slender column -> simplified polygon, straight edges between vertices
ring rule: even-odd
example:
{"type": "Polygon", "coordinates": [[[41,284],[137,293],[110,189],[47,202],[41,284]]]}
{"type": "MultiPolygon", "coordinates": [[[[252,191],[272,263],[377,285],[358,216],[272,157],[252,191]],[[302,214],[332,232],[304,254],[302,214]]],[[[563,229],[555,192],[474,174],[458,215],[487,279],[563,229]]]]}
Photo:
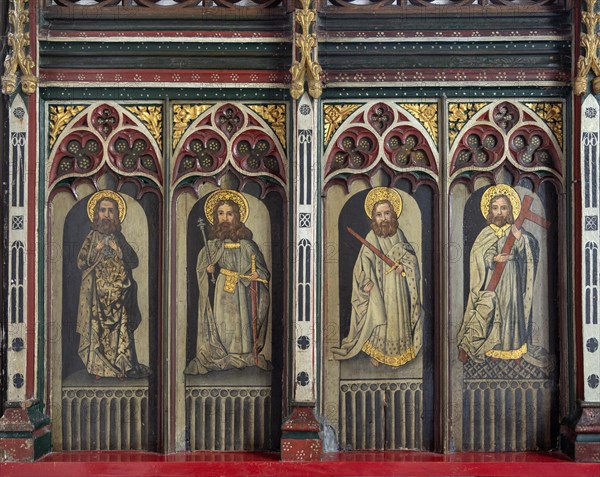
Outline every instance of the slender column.
{"type": "Polygon", "coordinates": [[[322,450],[319,434],[320,426],[314,415],[314,408],[316,400],[316,345],[317,291],[320,285],[317,278],[317,205],[318,191],[315,131],[316,131],[315,102],[305,92],[296,105],[296,158],[293,171],[295,204],[293,219],[295,234],[293,269],[294,284],[293,307],[293,390],[292,414],[282,427],[282,460],[319,460],[322,450]]]}
{"type": "Polygon", "coordinates": [[[296,134],[297,146],[297,160],[295,164],[295,232],[296,239],[294,259],[294,361],[294,373],[295,377],[293,399],[295,403],[312,404],[316,401],[315,390],[316,369],[315,364],[316,356],[315,335],[317,278],[316,273],[316,232],[317,210],[315,198],[317,193],[316,180],[316,168],[314,162],[316,156],[314,136],[314,106],[306,93],[297,104],[298,121],[296,134]]]}
{"type": "Polygon", "coordinates": [[[564,451],[579,461],[600,462],[600,274],[600,106],[594,95],[590,94],[584,100],[581,110],[580,160],[581,182],[581,258],[581,296],[581,342],[577,344],[583,351],[578,355],[582,356],[583,401],[579,402],[576,415],[562,426],[562,446],[564,451]]]}
{"type": "Polygon", "coordinates": [[[27,141],[27,125],[29,119],[24,101],[20,95],[16,95],[9,109],[8,164],[8,207],[7,219],[8,223],[7,246],[7,296],[8,346],[7,359],[8,377],[7,400],[11,402],[24,401],[26,397],[25,377],[27,370],[27,343],[26,328],[27,304],[25,298],[25,279],[28,256],[26,248],[27,244],[26,230],[27,222],[26,207],[25,175],[28,156],[27,141]]]}
{"type": "Polygon", "coordinates": [[[294,279],[293,302],[293,341],[292,345],[293,375],[293,407],[291,415],[282,426],[281,456],[283,460],[318,460],[322,452],[322,443],[319,436],[320,425],[315,417],[317,365],[316,344],[317,294],[320,284],[317,280],[317,266],[320,262],[317,243],[318,179],[319,164],[317,158],[317,145],[316,136],[317,126],[315,110],[322,91],[321,68],[317,61],[317,36],[312,31],[316,16],[315,8],[311,9],[311,0],[300,0],[302,8],[294,11],[294,24],[300,28],[294,28],[294,47],[292,59],[290,93],[294,100],[295,124],[295,159],[292,172],[295,185],[294,192],[295,202],[292,217],[295,238],[292,270],[294,279]],[[306,94],[305,84],[309,85],[306,94]]]}
{"type": "Polygon", "coordinates": [[[32,307],[27,304],[35,302],[27,291],[27,278],[30,285],[35,278],[28,274],[35,259],[35,217],[36,203],[28,197],[35,197],[35,185],[31,180],[30,172],[35,169],[35,158],[30,156],[36,142],[34,125],[29,113],[35,117],[35,95],[37,91],[37,79],[35,75],[35,64],[28,52],[30,44],[29,19],[35,17],[35,10],[28,10],[28,0],[13,0],[8,11],[9,31],[7,35],[8,52],[3,62],[2,81],[2,93],[9,96],[7,145],[8,173],[4,194],[8,201],[3,220],[7,231],[5,251],[8,268],[6,299],[8,304],[6,317],[7,335],[7,400],[4,413],[0,421],[0,461],[22,461],[35,459],[50,449],[50,433],[49,418],[42,413],[40,404],[35,398],[35,332],[36,324],[32,307]],[[33,95],[30,100],[25,101],[21,94],[33,95]]]}
{"type": "Polygon", "coordinates": [[[597,11],[597,0],[587,0],[574,11],[574,24],[580,28],[575,33],[575,43],[580,46],[581,55],[577,61],[574,83],[574,115],[575,133],[574,156],[579,159],[579,164],[573,164],[576,174],[574,178],[574,202],[581,200],[575,207],[574,237],[580,242],[576,246],[581,252],[575,259],[575,297],[580,304],[576,317],[580,322],[576,324],[576,336],[578,396],[584,398],[578,404],[574,414],[565,419],[561,428],[561,447],[565,453],[580,461],[600,462],[600,352],[599,348],[600,334],[600,266],[599,262],[600,232],[600,106],[594,94],[600,94],[600,62],[598,58],[600,15],[597,11]],[[587,95],[581,104],[578,96],[584,95],[590,88],[593,93],[587,95]]]}
{"type": "Polygon", "coordinates": [[[31,311],[28,306],[26,282],[27,278],[28,262],[34,256],[31,249],[35,240],[28,240],[27,233],[29,221],[34,219],[30,211],[35,209],[35,204],[28,203],[27,174],[29,163],[30,140],[28,107],[20,94],[15,94],[9,104],[7,145],[8,175],[6,195],[8,199],[5,218],[7,231],[7,244],[5,249],[7,266],[7,287],[6,291],[7,307],[6,323],[7,327],[7,400],[4,414],[0,420],[0,460],[11,461],[33,460],[50,450],[50,433],[49,418],[43,414],[39,402],[34,399],[35,364],[28,356],[36,356],[33,348],[36,341],[29,336],[34,330],[28,327],[31,311]]]}
{"type": "Polygon", "coordinates": [[[597,100],[590,94],[584,102],[582,107],[581,160],[582,184],[583,185],[581,226],[582,230],[581,256],[582,264],[582,328],[583,350],[584,390],[584,401],[600,403],[600,352],[598,348],[600,337],[600,234],[599,230],[600,212],[600,130],[600,107],[597,100]]]}

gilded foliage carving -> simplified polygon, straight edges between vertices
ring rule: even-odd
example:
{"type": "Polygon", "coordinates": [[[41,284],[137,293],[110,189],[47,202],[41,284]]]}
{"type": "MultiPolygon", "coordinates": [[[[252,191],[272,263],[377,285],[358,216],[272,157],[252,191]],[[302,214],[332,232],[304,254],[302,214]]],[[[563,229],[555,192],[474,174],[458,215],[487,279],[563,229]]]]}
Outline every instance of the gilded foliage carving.
{"type": "Polygon", "coordinates": [[[358,104],[328,104],[323,106],[324,114],[324,128],[325,132],[324,143],[327,145],[336,131],[348,116],[358,109],[362,105],[358,104]]]}
{"type": "Polygon", "coordinates": [[[172,147],[174,149],[191,122],[197,118],[203,113],[211,107],[211,105],[202,104],[200,105],[173,105],[173,138],[172,147]]]}
{"type": "Polygon", "coordinates": [[[431,104],[423,103],[419,104],[411,103],[399,105],[411,113],[425,128],[429,133],[436,144],[438,141],[438,111],[437,104],[431,104]]]}
{"type": "Polygon", "coordinates": [[[85,109],[85,106],[79,105],[70,105],[66,106],[60,105],[51,105],[49,108],[49,147],[52,148],[57,139],[60,134],[75,116],[85,109]]]}
{"type": "Polygon", "coordinates": [[[263,119],[265,120],[274,131],[283,147],[286,147],[286,110],[285,105],[249,105],[248,107],[259,115],[263,119]]]}
{"type": "Polygon", "coordinates": [[[125,108],[135,115],[146,127],[161,149],[162,149],[162,107],[154,105],[152,106],[130,106],[125,108]]]}
{"type": "Polygon", "coordinates": [[[526,106],[533,110],[548,126],[553,132],[560,146],[563,146],[563,103],[526,103],[526,106]]]}
{"type": "Polygon", "coordinates": [[[452,144],[466,123],[479,111],[487,104],[485,103],[450,103],[448,106],[449,112],[449,116],[448,120],[449,124],[449,134],[450,144],[452,144]]]}
{"type": "Polygon", "coordinates": [[[35,74],[35,62],[27,51],[30,44],[29,33],[26,31],[29,23],[29,13],[26,7],[28,0],[13,0],[11,9],[8,14],[9,20],[12,30],[7,36],[6,42],[9,47],[9,52],[4,61],[4,74],[2,77],[2,92],[5,94],[13,94],[16,90],[18,79],[18,71],[21,70],[21,84],[23,92],[27,94],[32,94],[36,91],[38,80],[35,74]]]}
{"type": "Polygon", "coordinates": [[[290,94],[296,100],[300,98],[304,92],[305,77],[308,83],[308,91],[311,97],[318,98],[321,96],[323,86],[321,81],[322,69],[318,62],[313,59],[313,51],[317,45],[316,33],[310,33],[311,28],[316,20],[316,10],[310,8],[311,0],[300,0],[303,9],[297,9],[295,13],[296,22],[301,28],[301,32],[299,36],[294,32],[295,44],[300,53],[300,60],[294,60],[290,70],[292,77],[290,88],[290,94]]]}
{"type": "Polygon", "coordinates": [[[592,89],[595,95],[600,92],[600,62],[597,55],[598,48],[600,47],[600,37],[597,33],[597,28],[600,21],[600,14],[596,12],[596,0],[587,0],[587,11],[582,12],[582,23],[586,26],[587,33],[581,33],[581,49],[585,51],[585,55],[579,56],[577,63],[577,73],[574,82],[574,93],[577,95],[582,95],[586,92],[588,77],[590,70],[594,76],[592,83],[592,89]]]}

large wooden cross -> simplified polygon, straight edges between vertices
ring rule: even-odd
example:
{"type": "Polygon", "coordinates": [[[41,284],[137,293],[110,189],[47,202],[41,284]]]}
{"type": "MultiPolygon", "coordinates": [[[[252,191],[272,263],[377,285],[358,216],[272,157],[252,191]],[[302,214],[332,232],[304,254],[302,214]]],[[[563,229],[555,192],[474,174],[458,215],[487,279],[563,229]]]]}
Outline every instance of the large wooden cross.
{"type": "MultiPolygon", "coordinates": [[[[522,227],[524,222],[528,220],[537,224],[546,229],[550,227],[550,222],[530,210],[533,199],[530,195],[524,197],[520,213],[514,224],[519,229],[522,227]]],[[[486,289],[486,291],[495,291],[507,262],[498,262],[486,289]]],[[[513,246],[516,239],[511,229],[511,231],[502,249],[501,254],[509,254],[513,246]]]]}

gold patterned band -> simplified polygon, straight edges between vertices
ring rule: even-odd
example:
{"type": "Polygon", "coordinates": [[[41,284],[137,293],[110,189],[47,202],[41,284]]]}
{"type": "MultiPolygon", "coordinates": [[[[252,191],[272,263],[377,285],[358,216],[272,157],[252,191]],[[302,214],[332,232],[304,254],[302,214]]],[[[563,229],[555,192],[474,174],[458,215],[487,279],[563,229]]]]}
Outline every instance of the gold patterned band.
{"type": "Polygon", "coordinates": [[[403,365],[414,359],[416,355],[413,347],[408,348],[402,355],[387,355],[376,348],[373,345],[370,341],[366,341],[362,348],[362,351],[377,361],[392,367],[398,367],[403,365]]]}
{"type": "Polygon", "coordinates": [[[509,360],[520,359],[523,355],[527,354],[527,342],[518,349],[512,350],[491,350],[486,352],[486,356],[497,359],[509,360]]]}

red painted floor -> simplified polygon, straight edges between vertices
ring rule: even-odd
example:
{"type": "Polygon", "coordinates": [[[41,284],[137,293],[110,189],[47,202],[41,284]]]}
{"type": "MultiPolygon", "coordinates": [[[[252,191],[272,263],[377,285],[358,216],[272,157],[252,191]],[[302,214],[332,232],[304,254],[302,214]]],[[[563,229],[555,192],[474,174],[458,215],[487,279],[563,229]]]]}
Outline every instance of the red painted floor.
{"type": "Polygon", "coordinates": [[[416,452],[359,452],[326,454],[321,462],[280,462],[279,454],[257,453],[213,453],[207,452],[181,453],[166,455],[141,452],[85,452],[53,453],[34,463],[0,463],[0,477],[80,477],[84,476],[129,477],[150,477],[223,476],[240,477],[244,476],[295,477],[330,476],[442,476],[519,477],[523,476],[560,477],[600,477],[600,464],[574,463],[559,455],[534,453],[460,453],[446,455],[416,452]]]}

